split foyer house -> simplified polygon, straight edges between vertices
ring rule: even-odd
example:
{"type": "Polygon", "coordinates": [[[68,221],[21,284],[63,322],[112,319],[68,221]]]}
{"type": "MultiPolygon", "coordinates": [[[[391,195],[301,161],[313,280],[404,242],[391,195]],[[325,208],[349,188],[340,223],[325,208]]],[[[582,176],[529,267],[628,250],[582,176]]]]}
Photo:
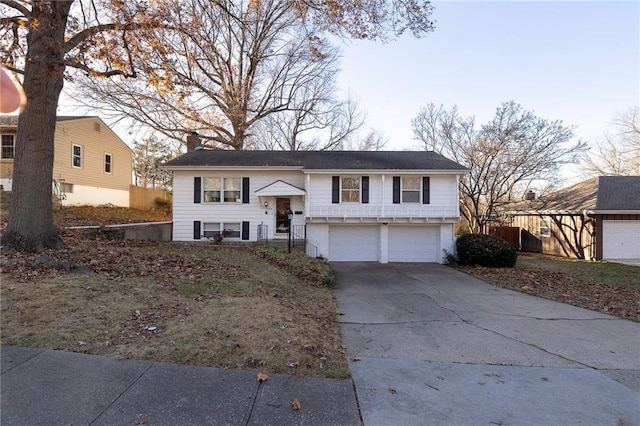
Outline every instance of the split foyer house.
{"type": "Polygon", "coordinates": [[[315,253],[333,261],[421,262],[442,262],[446,252],[454,252],[454,224],[459,221],[458,184],[460,176],[468,171],[464,167],[434,152],[301,151],[223,151],[197,148],[165,164],[173,173],[173,241],[202,241],[224,231],[224,240],[241,241],[288,238],[290,227],[316,249],[315,253]]]}
{"type": "MultiPolygon", "coordinates": [[[[54,157],[53,176],[55,191],[65,205],[92,205],[111,204],[124,207],[129,207],[129,193],[132,182],[133,152],[99,117],[93,116],[57,116],[54,144],[54,157]]],[[[1,115],[0,120],[1,154],[0,159],[0,181],[5,191],[10,191],[12,186],[14,153],[18,120],[17,116],[1,115]]]]}
{"type": "Polygon", "coordinates": [[[506,207],[503,213],[507,219],[507,224],[520,230],[520,248],[526,251],[535,251],[568,257],[596,260],[627,259],[640,259],[640,176],[600,176],[557,191],[537,199],[531,193],[530,199],[521,201],[506,207]]]}

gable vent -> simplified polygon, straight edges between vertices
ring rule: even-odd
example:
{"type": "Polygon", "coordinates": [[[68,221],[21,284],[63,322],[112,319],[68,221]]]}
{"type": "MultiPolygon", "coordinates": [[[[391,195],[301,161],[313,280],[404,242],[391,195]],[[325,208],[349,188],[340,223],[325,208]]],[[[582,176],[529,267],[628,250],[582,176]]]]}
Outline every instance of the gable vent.
{"type": "Polygon", "coordinates": [[[101,126],[99,122],[95,122],[93,123],[94,125],[94,131],[97,132],[101,132],[101,126]]]}

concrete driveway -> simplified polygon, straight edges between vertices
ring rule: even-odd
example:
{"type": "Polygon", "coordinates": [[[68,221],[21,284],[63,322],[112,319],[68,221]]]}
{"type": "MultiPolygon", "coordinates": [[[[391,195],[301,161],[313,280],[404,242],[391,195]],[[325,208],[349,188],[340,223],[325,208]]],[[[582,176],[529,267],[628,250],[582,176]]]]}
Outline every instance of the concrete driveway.
{"type": "Polygon", "coordinates": [[[334,263],[338,288],[335,292],[342,329],[362,416],[366,426],[388,425],[640,425],[640,324],[568,305],[496,287],[443,265],[420,264],[334,263]]]}

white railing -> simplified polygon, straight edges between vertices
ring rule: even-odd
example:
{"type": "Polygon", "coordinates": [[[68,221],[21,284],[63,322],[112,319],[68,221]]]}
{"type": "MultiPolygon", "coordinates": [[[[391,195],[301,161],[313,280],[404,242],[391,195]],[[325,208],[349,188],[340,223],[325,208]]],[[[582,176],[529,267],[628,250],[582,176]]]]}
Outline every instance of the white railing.
{"type": "Polygon", "coordinates": [[[305,213],[308,218],[319,217],[397,217],[409,218],[426,217],[442,218],[445,217],[460,217],[458,206],[427,205],[419,204],[405,204],[389,205],[337,204],[328,206],[308,206],[305,213]]]}

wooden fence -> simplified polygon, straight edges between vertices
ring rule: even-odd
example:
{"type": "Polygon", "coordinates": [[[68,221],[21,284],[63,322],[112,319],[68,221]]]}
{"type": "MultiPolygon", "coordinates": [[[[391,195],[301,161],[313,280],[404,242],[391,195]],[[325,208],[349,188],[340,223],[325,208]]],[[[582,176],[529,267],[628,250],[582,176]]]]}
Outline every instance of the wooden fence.
{"type": "Polygon", "coordinates": [[[153,210],[156,206],[155,198],[159,198],[171,203],[172,197],[170,193],[161,189],[147,188],[131,185],[129,193],[130,195],[129,205],[131,209],[146,210],[153,210]]]}

